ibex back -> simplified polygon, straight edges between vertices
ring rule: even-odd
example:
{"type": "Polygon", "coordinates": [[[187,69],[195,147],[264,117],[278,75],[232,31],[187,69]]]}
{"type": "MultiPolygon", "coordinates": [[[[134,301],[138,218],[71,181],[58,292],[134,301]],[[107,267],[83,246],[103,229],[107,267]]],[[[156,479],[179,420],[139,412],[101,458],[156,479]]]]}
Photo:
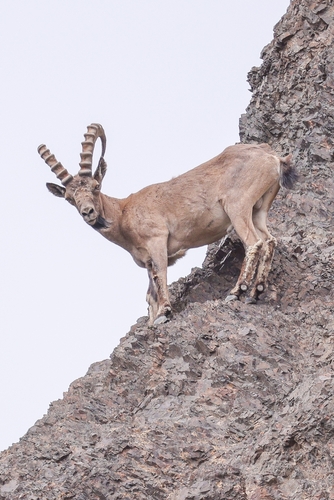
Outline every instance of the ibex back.
{"type": "Polygon", "coordinates": [[[227,148],[215,158],[169,181],[151,185],[124,199],[116,199],[100,193],[101,185],[107,167],[104,158],[106,143],[105,133],[101,125],[93,124],[88,127],[82,147],[80,169],[77,175],[72,176],[43,144],[38,148],[38,152],[61,182],[63,186],[47,183],[48,190],[58,197],[62,197],[77,208],[84,221],[106,238],[129,252],[138,265],[147,269],[149,278],[147,301],[149,305],[149,324],[165,323],[170,317],[171,309],[167,285],[167,267],[184,255],[188,249],[203,246],[219,240],[226,234],[228,228],[232,225],[245,246],[245,257],[238,280],[226,300],[238,299],[241,294],[246,292],[246,302],[256,302],[259,294],[264,291],[276,244],[275,238],[271,236],[266,225],[268,211],[281,185],[290,188],[296,176],[291,161],[291,155],[280,159],[267,144],[254,145],[238,144],[227,148]],[[102,153],[96,171],[92,174],[92,159],[95,143],[99,137],[102,143],[102,153]]]}

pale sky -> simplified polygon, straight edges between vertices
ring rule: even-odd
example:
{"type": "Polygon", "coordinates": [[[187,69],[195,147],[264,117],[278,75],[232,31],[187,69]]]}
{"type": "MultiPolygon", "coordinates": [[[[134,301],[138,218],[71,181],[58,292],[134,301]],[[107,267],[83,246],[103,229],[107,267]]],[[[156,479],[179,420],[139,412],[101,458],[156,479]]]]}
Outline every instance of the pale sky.
{"type": "MultiPolygon", "coordinates": [[[[138,317],[146,315],[147,272],[137,267],[129,254],[106,240],[85,224],[75,209],[63,200],[52,196],[45,187],[45,182],[58,182],[55,176],[37,154],[37,146],[44,142],[72,174],[77,173],[83,135],[89,123],[100,122],[107,134],[106,160],[108,167],[102,190],[106,194],[121,198],[149,184],[167,180],[215,156],[227,146],[238,141],[238,120],[251,99],[246,78],[251,67],[260,65],[259,53],[272,38],[273,28],[289,6],[289,0],[107,0],[42,0],[2,0],[0,7],[1,116],[0,121],[2,165],[0,291],[0,396],[1,404],[0,449],[4,449],[18,440],[47,410],[50,402],[61,397],[72,381],[84,375],[91,363],[107,358],[138,317]]],[[[193,266],[201,266],[205,253],[203,248],[190,253],[169,270],[169,283],[187,274],[193,266]]]]}

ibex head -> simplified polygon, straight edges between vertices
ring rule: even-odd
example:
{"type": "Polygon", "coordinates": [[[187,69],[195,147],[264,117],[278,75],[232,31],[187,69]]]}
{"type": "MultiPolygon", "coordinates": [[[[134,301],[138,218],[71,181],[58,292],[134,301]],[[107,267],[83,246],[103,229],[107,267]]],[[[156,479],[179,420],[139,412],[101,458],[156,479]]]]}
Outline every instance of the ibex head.
{"type": "Polygon", "coordinates": [[[87,224],[97,229],[104,227],[109,227],[107,221],[103,218],[102,209],[100,201],[100,189],[107,167],[104,157],[106,146],[106,138],[105,133],[101,125],[97,124],[92,124],[87,127],[87,133],[84,135],[85,139],[82,143],[82,148],[79,173],[73,177],[50,152],[45,145],[40,145],[37,150],[42,158],[50,167],[62,184],[62,186],[51,183],[46,184],[49,191],[56,196],[64,198],[71,204],[75,206],[87,224]],[[101,138],[102,148],[101,157],[94,174],[92,174],[92,160],[95,143],[98,138],[101,138]]]}

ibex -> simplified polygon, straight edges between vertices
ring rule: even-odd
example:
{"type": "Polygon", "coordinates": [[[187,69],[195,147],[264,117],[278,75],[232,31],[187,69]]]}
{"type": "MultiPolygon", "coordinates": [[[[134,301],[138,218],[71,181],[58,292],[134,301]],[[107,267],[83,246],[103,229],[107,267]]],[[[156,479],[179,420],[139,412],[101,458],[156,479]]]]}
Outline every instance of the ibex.
{"type": "Polygon", "coordinates": [[[267,214],[280,186],[291,188],[296,176],[294,168],[291,163],[291,155],[281,159],[267,144],[239,144],[228,147],[219,155],[207,162],[169,181],[151,185],[124,199],[117,199],[101,193],[101,185],[107,166],[104,157],[106,146],[106,137],[101,124],[91,124],[88,128],[82,147],[79,173],[73,177],[44,145],[39,146],[38,151],[43,160],[48,164],[61,182],[62,186],[50,183],[46,184],[49,191],[56,196],[64,198],[78,210],[85,222],[107,239],[128,251],[138,266],[148,269],[149,285],[146,299],[149,306],[149,324],[159,324],[169,320],[172,311],[167,289],[167,268],[184,255],[188,249],[202,246],[218,241],[226,234],[232,225],[245,246],[245,257],[238,280],[226,300],[237,299],[243,292],[247,292],[246,302],[254,303],[265,288],[273,257],[276,242],[267,229],[267,214]],[[102,143],[102,154],[94,174],[92,174],[92,158],[95,144],[99,137],[102,143]]]}

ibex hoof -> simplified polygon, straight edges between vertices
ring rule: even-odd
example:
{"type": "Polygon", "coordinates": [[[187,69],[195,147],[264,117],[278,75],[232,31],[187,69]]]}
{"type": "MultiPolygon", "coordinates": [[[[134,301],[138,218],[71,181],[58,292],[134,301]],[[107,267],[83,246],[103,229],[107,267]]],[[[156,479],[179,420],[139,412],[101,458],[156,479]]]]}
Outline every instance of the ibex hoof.
{"type": "Polygon", "coordinates": [[[233,294],[228,295],[225,299],[225,302],[229,302],[231,301],[238,300],[238,296],[233,294]]]}
{"type": "Polygon", "coordinates": [[[245,302],[247,304],[256,304],[257,301],[256,300],[254,297],[246,297],[245,302]]]}
{"type": "Polygon", "coordinates": [[[258,284],[256,287],[257,291],[259,292],[263,292],[264,290],[264,285],[262,284],[258,284]]]}
{"type": "Polygon", "coordinates": [[[169,321],[170,317],[165,316],[167,315],[163,315],[158,317],[154,320],[153,324],[154,326],[165,323],[169,321]]]}
{"type": "Polygon", "coordinates": [[[240,286],[240,288],[243,292],[247,291],[248,287],[246,284],[244,284],[240,286]]]}

